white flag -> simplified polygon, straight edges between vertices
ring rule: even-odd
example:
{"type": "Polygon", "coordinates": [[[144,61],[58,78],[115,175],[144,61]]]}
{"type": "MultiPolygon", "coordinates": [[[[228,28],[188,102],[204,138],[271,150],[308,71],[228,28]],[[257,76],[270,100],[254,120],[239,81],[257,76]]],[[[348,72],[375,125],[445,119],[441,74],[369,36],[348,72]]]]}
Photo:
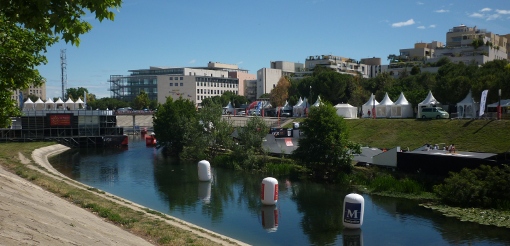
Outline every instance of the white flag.
{"type": "Polygon", "coordinates": [[[481,97],[480,104],[479,116],[482,116],[484,113],[485,109],[486,101],[488,90],[484,90],[482,93],[481,97]]]}

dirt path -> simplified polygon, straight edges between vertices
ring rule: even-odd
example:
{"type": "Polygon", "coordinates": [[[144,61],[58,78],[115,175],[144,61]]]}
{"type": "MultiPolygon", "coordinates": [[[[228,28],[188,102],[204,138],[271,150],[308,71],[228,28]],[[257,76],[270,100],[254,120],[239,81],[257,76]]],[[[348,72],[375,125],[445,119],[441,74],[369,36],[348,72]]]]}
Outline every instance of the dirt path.
{"type": "MultiPolygon", "coordinates": [[[[0,167],[0,245],[153,245],[143,239],[120,228],[87,211],[11,173],[0,167]]],[[[215,233],[178,219],[170,217],[166,222],[172,225],[192,232],[200,236],[222,245],[247,245],[242,242],[215,233]]],[[[64,179],[64,175],[55,170],[48,162],[48,156],[59,154],[69,148],[62,145],[53,145],[35,150],[32,154],[32,158],[36,163],[55,175],[64,179]]],[[[141,212],[144,207],[107,193],[103,194],[94,193],[105,198],[141,212]]],[[[85,190],[88,186],[71,181],[63,181],[85,190]]],[[[30,164],[31,160],[19,153],[19,158],[22,163],[30,164]]],[[[156,218],[163,219],[151,214],[145,214],[156,218]]],[[[34,168],[31,164],[26,166],[34,168]]]]}

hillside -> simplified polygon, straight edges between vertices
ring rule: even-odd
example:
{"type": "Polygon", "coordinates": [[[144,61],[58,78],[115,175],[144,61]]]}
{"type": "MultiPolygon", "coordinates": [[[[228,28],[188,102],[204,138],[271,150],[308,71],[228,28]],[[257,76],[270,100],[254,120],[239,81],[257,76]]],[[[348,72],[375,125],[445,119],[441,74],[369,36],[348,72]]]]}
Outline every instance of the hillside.
{"type": "Polygon", "coordinates": [[[349,140],[362,144],[362,146],[368,146],[382,148],[392,148],[400,145],[403,149],[408,147],[412,150],[427,143],[434,144],[449,144],[454,143],[458,151],[466,151],[500,153],[510,151],[510,121],[506,120],[499,121],[493,120],[427,120],[405,119],[359,119],[355,120],[346,120],[349,131],[349,140]]]}

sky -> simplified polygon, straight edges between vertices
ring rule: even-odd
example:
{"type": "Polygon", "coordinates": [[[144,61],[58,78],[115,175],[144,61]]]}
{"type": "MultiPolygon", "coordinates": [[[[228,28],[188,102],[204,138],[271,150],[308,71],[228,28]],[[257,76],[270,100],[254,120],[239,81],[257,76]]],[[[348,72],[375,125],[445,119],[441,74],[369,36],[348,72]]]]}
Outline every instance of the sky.
{"type": "Polygon", "coordinates": [[[304,63],[307,56],[326,55],[341,56],[358,60],[371,57],[380,57],[383,64],[388,64],[387,55],[398,54],[400,49],[413,48],[416,42],[446,41],[446,33],[455,26],[463,25],[480,28],[499,35],[510,34],[510,1],[506,0],[427,0],[350,1],[328,0],[259,0],[255,1],[233,0],[200,1],[196,0],[182,1],[170,0],[125,0],[120,9],[114,9],[115,21],[97,21],[91,13],[82,18],[91,23],[94,29],[80,37],[80,45],[76,47],[62,41],[48,48],[46,55],[48,63],[37,68],[46,80],[47,97],[60,97],[62,93],[60,52],[64,49],[66,54],[67,88],[85,87],[98,98],[109,97],[109,75],[130,75],[129,70],[147,69],[151,66],[182,67],[205,67],[209,61],[237,65],[255,75],[258,69],[270,67],[270,61],[284,61],[304,63]]]}

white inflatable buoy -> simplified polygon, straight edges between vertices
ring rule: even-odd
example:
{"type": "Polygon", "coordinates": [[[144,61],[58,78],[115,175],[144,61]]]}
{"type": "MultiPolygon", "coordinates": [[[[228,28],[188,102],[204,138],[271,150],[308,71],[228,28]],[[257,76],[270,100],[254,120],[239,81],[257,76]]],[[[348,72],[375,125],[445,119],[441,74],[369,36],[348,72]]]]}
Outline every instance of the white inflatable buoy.
{"type": "Polygon", "coordinates": [[[275,205],[278,199],[278,182],[275,178],[269,177],[267,177],[262,180],[261,189],[261,198],[262,204],[267,205],[275,205]]]}
{"type": "Polygon", "coordinates": [[[210,164],[208,161],[204,160],[198,162],[198,177],[200,181],[210,181],[212,177],[211,172],[210,164]]]}
{"type": "Polygon", "coordinates": [[[364,198],[358,194],[352,193],[347,195],[344,199],[343,212],[343,223],[344,227],[351,229],[357,229],[361,227],[363,223],[364,209],[364,198]]]}

